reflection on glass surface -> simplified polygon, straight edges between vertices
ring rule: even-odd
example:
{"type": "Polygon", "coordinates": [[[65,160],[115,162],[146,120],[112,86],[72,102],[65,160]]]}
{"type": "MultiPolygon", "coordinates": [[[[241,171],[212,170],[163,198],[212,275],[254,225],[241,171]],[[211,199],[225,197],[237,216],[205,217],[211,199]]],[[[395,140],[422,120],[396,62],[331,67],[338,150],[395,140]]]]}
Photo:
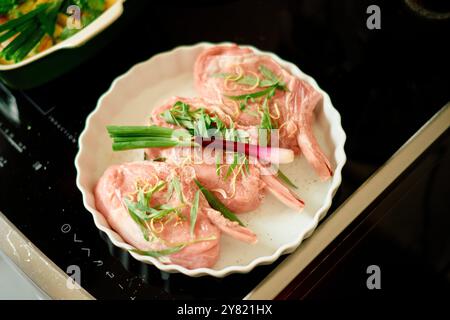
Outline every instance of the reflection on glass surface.
{"type": "MultiPolygon", "coordinates": [[[[346,253],[332,259],[334,263],[330,271],[322,280],[318,280],[309,291],[302,293],[302,298],[315,299],[328,299],[354,297],[389,297],[394,298],[399,296],[420,297],[436,297],[440,299],[450,296],[450,216],[448,212],[450,201],[448,194],[448,183],[450,179],[450,130],[417,162],[407,176],[403,177],[396,187],[388,192],[367,216],[368,233],[358,240],[348,244],[346,253]],[[372,265],[379,266],[381,277],[381,290],[367,290],[366,280],[370,276],[366,269],[372,265]]],[[[365,228],[358,226],[355,230],[365,228]]]]}
{"type": "Polygon", "coordinates": [[[17,102],[14,96],[8,88],[6,88],[0,81],[0,113],[4,115],[5,117],[11,121],[16,124],[20,124],[19,113],[17,106],[17,102]]]}

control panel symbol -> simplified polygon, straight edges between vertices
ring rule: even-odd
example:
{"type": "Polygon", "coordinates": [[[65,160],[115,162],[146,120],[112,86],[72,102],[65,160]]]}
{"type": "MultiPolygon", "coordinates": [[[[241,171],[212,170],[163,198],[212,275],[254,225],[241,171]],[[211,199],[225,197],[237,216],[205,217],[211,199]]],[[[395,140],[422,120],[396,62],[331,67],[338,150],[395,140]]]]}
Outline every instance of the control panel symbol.
{"type": "Polygon", "coordinates": [[[83,242],[83,240],[77,239],[76,233],[74,233],[74,240],[73,241],[77,243],[79,243],[83,242]]]}
{"type": "Polygon", "coordinates": [[[0,156],[0,168],[6,167],[5,166],[7,163],[7,161],[4,157],[0,156]]]}
{"type": "Polygon", "coordinates": [[[70,232],[71,228],[70,224],[63,224],[61,227],[61,231],[64,233],[66,233],[70,232]]]}
{"type": "Polygon", "coordinates": [[[81,250],[86,251],[87,251],[87,256],[90,257],[90,248],[81,248],[81,250]]]}
{"type": "Polygon", "coordinates": [[[103,261],[101,260],[97,260],[92,262],[94,263],[98,266],[96,267],[99,267],[103,265],[103,261]]]}
{"type": "Polygon", "coordinates": [[[37,162],[35,162],[32,166],[35,171],[39,171],[43,166],[38,160],[37,162]]]}

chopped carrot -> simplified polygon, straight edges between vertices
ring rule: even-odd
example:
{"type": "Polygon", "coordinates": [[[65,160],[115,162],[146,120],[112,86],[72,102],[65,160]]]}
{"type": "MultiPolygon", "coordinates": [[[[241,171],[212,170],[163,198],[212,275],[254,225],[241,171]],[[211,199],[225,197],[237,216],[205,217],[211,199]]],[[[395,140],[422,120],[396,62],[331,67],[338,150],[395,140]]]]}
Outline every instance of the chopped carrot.
{"type": "Polygon", "coordinates": [[[59,38],[62,33],[64,29],[61,25],[57,24],[56,23],[55,28],[53,35],[54,38],[59,38]]]}
{"type": "Polygon", "coordinates": [[[68,16],[62,13],[58,13],[57,18],[57,24],[58,24],[63,27],[64,27],[68,24],[67,23],[68,16]]]}
{"type": "Polygon", "coordinates": [[[0,24],[6,23],[9,19],[8,18],[6,15],[0,15],[0,24]]]}
{"type": "Polygon", "coordinates": [[[36,4],[32,1],[27,1],[20,5],[19,4],[18,11],[19,9],[20,13],[25,14],[29,12],[34,9],[35,5],[36,4]]]}
{"type": "Polygon", "coordinates": [[[107,9],[111,7],[111,6],[115,4],[116,0],[105,0],[105,9],[107,9]]]}
{"type": "Polygon", "coordinates": [[[41,52],[51,47],[53,44],[52,38],[46,34],[41,41],[38,47],[38,52],[41,52]]]}

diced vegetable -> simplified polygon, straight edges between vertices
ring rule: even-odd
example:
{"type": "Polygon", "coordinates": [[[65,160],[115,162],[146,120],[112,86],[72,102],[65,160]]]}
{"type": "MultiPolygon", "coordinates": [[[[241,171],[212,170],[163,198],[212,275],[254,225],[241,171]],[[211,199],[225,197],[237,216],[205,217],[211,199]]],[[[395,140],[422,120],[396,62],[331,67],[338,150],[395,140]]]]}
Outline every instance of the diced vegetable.
{"type": "Polygon", "coordinates": [[[244,226],[244,225],[233,212],[230,211],[213,193],[208,190],[203,186],[200,183],[197,179],[194,179],[194,181],[201,191],[212,208],[222,213],[223,216],[228,219],[239,223],[239,225],[244,226]]]}
{"type": "Polygon", "coordinates": [[[0,0],[0,14],[4,14],[8,12],[10,10],[14,8],[14,6],[19,2],[16,0],[0,0]]]}

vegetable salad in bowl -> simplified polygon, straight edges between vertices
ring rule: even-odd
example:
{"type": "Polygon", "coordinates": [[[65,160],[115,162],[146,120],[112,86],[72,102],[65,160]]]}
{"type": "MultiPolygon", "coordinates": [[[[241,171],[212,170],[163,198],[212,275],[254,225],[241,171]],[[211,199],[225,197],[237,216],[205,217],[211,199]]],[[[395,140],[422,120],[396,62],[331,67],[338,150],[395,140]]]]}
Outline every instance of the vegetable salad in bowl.
{"type": "Polygon", "coordinates": [[[0,64],[11,64],[19,62],[48,49],[54,45],[67,39],[91,23],[106,10],[115,3],[115,0],[0,0],[0,64]]]}

